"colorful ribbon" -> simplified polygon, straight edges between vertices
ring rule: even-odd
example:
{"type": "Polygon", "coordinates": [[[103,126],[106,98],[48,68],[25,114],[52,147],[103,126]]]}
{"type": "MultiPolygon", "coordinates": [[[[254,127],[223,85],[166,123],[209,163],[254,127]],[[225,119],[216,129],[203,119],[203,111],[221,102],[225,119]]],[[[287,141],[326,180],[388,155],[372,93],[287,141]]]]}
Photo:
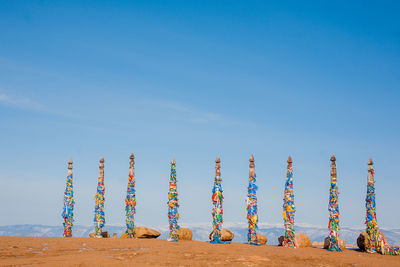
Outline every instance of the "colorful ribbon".
{"type": "Polygon", "coordinates": [[[66,182],[66,187],[64,197],[64,205],[62,215],[64,222],[63,221],[64,231],[63,236],[66,237],[72,237],[73,216],[73,212],[75,201],[74,202],[73,191],[73,184],[72,163],[72,159],[70,159],[68,163],[68,170],[66,182]]]}
{"type": "Polygon", "coordinates": [[[372,159],[370,157],[368,164],[368,179],[366,201],[366,232],[368,236],[370,246],[366,252],[373,253],[377,252],[384,255],[400,255],[400,247],[394,248],[390,246],[381,233],[377,222],[376,213],[375,192],[375,188],[374,186],[375,182],[374,177],[375,171],[374,171],[372,159]]]}
{"type": "Polygon", "coordinates": [[[125,206],[126,218],[126,233],[128,237],[133,238],[134,236],[134,227],[135,229],[134,220],[134,216],[136,212],[136,208],[135,210],[136,205],[135,186],[135,182],[134,161],[134,157],[133,152],[130,157],[130,164],[128,182],[127,189],[127,193],[125,201],[126,207],[125,206]]]}
{"type": "Polygon", "coordinates": [[[287,179],[285,185],[284,195],[283,202],[283,213],[282,213],[284,221],[285,231],[284,238],[281,246],[290,247],[296,247],[295,240],[294,220],[295,210],[294,200],[293,185],[293,173],[292,160],[290,155],[287,162],[288,163],[287,168],[287,179]]]}
{"type": "Polygon", "coordinates": [[[330,232],[329,236],[330,240],[330,247],[327,249],[330,251],[338,251],[338,252],[342,251],[339,246],[339,232],[340,228],[339,223],[339,212],[338,197],[339,193],[338,190],[337,183],[336,162],[335,164],[336,159],[334,155],[332,155],[331,160],[331,181],[330,192],[329,205],[328,209],[330,214],[328,227],[330,232]]]}
{"type": "Polygon", "coordinates": [[[261,245],[257,238],[256,231],[258,228],[257,223],[258,225],[258,213],[257,215],[258,210],[256,192],[258,188],[256,184],[255,185],[256,179],[254,159],[253,154],[250,159],[250,163],[249,167],[250,167],[249,177],[248,194],[246,200],[247,208],[248,230],[248,243],[252,245],[261,245]]]}
{"type": "Polygon", "coordinates": [[[104,203],[105,198],[104,197],[105,190],[104,181],[104,159],[105,158],[101,157],[100,161],[98,182],[97,191],[95,195],[95,214],[94,218],[95,230],[95,236],[98,237],[102,237],[102,228],[103,228],[105,224],[104,203]]]}
{"type": "Polygon", "coordinates": [[[179,205],[178,202],[177,184],[176,175],[176,163],[174,159],[172,159],[171,164],[170,180],[169,184],[168,203],[167,201],[168,207],[169,229],[169,237],[168,241],[178,241],[178,232],[179,228],[178,224],[178,220],[180,216],[178,210],[179,205]]]}
{"type": "Polygon", "coordinates": [[[211,234],[211,239],[210,243],[219,244],[224,243],[228,243],[230,242],[225,242],[221,240],[221,233],[223,221],[223,193],[221,182],[222,182],[220,167],[220,162],[221,162],[219,157],[217,157],[216,162],[216,168],[214,184],[212,191],[212,199],[213,207],[212,211],[213,225],[213,231],[211,234]]]}

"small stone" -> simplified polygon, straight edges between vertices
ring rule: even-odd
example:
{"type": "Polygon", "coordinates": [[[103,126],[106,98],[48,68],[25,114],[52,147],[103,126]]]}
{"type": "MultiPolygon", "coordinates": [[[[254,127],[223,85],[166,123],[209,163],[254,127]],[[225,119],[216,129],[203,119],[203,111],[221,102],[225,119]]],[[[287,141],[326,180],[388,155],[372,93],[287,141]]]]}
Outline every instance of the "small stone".
{"type": "MultiPolygon", "coordinates": [[[[368,234],[366,232],[362,232],[357,239],[357,245],[361,251],[366,251],[370,249],[370,244],[368,234]]],[[[381,232],[380,234],[384,241],[387,242],[387,240],[384,234],[381,232]]]]}
{"type": "Polygon", "coordinates": [[[265,244],[266,244],[268,239],[267,238],[265,235],[259,234],[257,232],[256,236],[258,241],[259,242],[264,245],[265,244]]]}
{"type": "Polygon", "coordinates": [[[315,247],[321,247],[321,249],[324,245],[324,242],[320,242],[314,241],[313,243],[312,241],[312,246],[315,247]]]}
{"type": "MultiPolygon", "coordinates": [[[[226,229],[222,229],[221,232],[221,241],[232,241],[234,237],[234,235],[230,230],[226,229]]],[[[210,232],[209,238],[211,241],[211,237],[213,232],[211,234],[210,232]]]]}
{"type": "MultiPolygon", "coordinates": [[[[297,248],[312,247],[312,245],[311,241],[307,235],[305,233],[301,232],[295,234],[295,238],[294,242],[297,248]]],[[[284,239],[284,236],[280,236],[278,239],[279,246],[283,246],[282,245],[284,239]]]]}
{"type": "Polygon", "coordinates": [[[180,227],[178,231],[178,240],[192,240],[193,235],[192,231],[188,228],[186,228],[180,227]]]}
{"type": "Polygon", "coordinates": [[[156,230],[146,227],[135,227],[134,232],[134,236],[137,238],[156,238],[160,236],[162,234],[156,230]]]}
{"type": "Polygon", "coordinates": [[[113,233],[113,238],[117,238],[117,233],[113,233]]]}
{"type": "Polygon", "coordinates": [[[283,240],[284,240],[284,236],[280,236],[278,239],[278,245],[281,246],[282,246],[283,240]]]}
{"type": "MultiPolygon", "coordinates": [[[[326,237],[324,241],[324,243],[323,248],[325,249],[329,249],[331,246],[331,241],[329,237],[326,237]]],[[[339,247],[341,250],[345,250],[346,248],[346,241],[342,239],[339,239],[338,242],[339,243],[339,247]]]]}
{"type": "Polygon", "coordinates": [[[295,234],[295,244],[297,248],[312,247],[311,241],[307,235],[305,233],[301,232],[295,234]]]}
{"type": "Polygon", "coordinates": [[[106,231],[104,232],[102,232],[101,235],[103,238],[109,238],[110,236],[108,232],[106,231]]]}

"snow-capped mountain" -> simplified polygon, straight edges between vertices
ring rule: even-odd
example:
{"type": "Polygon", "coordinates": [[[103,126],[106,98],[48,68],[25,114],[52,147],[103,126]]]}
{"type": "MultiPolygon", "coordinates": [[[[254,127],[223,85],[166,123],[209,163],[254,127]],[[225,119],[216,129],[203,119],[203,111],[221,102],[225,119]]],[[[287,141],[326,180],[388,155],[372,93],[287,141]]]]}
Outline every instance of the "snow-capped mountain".
{"type": "MultiPolygon", "coordinates": [[[[53,237],[62,236],[63,230],[63,226],[33,225],[9,225],[7,226],[0,226],[0,236],[30,236],[53,237]]],[[[295,225],[295,232],[305,232],[312,241],[323,241],[328,234],[328,227],[305,224],[299,224],[295,225]]],[[[276,245],[278,237],[283,234],[284,230],[283,225],[279,224],[260,223],[257,232],[266,235],[268,239],[267,244],[276,245]]],[[[193,240],[207,241],[211,228],[211,224],[207,223],[193,223],[191,224],[183,224],[180,226],[190,228],[193,233],[193,240]]],[[[235,234],[233,242],[247,242],[247,224],[243,223],[232,223],[226,222],[223,227],[230,230],[235,234]]],[[[345,239],[348,244],[355,245],[358,235],[366,228],[362,227],[341,227],[340,238],[345,239]]],[[[391,245],[400,245],[400,229],[387,229],[383,228],[382,231],[386,236],[391,245]]],[[[90,232],[93,232],[94,226],[73,225],[73,237],[88,237],[90,232]]],[[[125,225],[108,225],[103,229],[111,234],[116,233],[120,236],[125,230],[125,225]]],[[[164,225],[157,227],[152,227],[161,232],[160,238],[166,239],[168,236],[168,226],[164,225]]]]}

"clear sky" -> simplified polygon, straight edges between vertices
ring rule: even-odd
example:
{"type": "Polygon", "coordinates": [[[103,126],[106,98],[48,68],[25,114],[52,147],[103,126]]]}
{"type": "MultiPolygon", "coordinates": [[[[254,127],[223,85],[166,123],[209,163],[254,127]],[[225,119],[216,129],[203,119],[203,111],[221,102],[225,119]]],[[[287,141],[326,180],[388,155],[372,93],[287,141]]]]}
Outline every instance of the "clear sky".
{"type": "Polygon", "coordinates": [[[137,223],[156,226],[167,224],[167,193],[171,158],[176,157],[181,223],[211,222],[211,192],[214,176],[214,160],[218,154],[222,161],[225,221],[246,222],[245,199],[247,191],[249,156],[254,153],[257,177],[260,222],[282,223],[282,201],[288,155],[293,156],[296,222],[327,225],[331,153],[336,154],[340,197],[341,225],[358,227],[364,223],[368,157],[375,161],[378,223],[383,227],[400,227],[398,210],[400,181],[399,169],[400,91],[400,6],[397,1],[239,1],[0,1],[0,224],[60,224],[68,158],[74,159],[75,224],[92,224],[100,156],[105,157],[106,224],[124,224],[124,197],[125,199],[130,153],[136,154],[137,223]]]}

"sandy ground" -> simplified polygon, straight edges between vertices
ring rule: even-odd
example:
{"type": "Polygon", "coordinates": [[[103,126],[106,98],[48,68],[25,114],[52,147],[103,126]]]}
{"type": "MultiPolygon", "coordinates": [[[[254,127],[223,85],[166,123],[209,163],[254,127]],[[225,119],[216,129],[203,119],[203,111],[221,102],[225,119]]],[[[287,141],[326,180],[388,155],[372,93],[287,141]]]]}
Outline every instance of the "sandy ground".
{"type": "Polygon", "coordinates": [[[347,250],[341,253],[330,252],[319,248],[310,248],[292,249],[274,246],[253,246],[241,243],[236,243],[220,245],[216,245],[198,241],[182,241],[174,243],[156,239],[119,239],[65,238],[35,237],[0,237],[0,266],[40,265],[55,266],[186,266],[213,266],[217,265],[228,266],[400,266],[400,256],[384,256],[376,254],[369,254],[353,250],[347,250]]]}

